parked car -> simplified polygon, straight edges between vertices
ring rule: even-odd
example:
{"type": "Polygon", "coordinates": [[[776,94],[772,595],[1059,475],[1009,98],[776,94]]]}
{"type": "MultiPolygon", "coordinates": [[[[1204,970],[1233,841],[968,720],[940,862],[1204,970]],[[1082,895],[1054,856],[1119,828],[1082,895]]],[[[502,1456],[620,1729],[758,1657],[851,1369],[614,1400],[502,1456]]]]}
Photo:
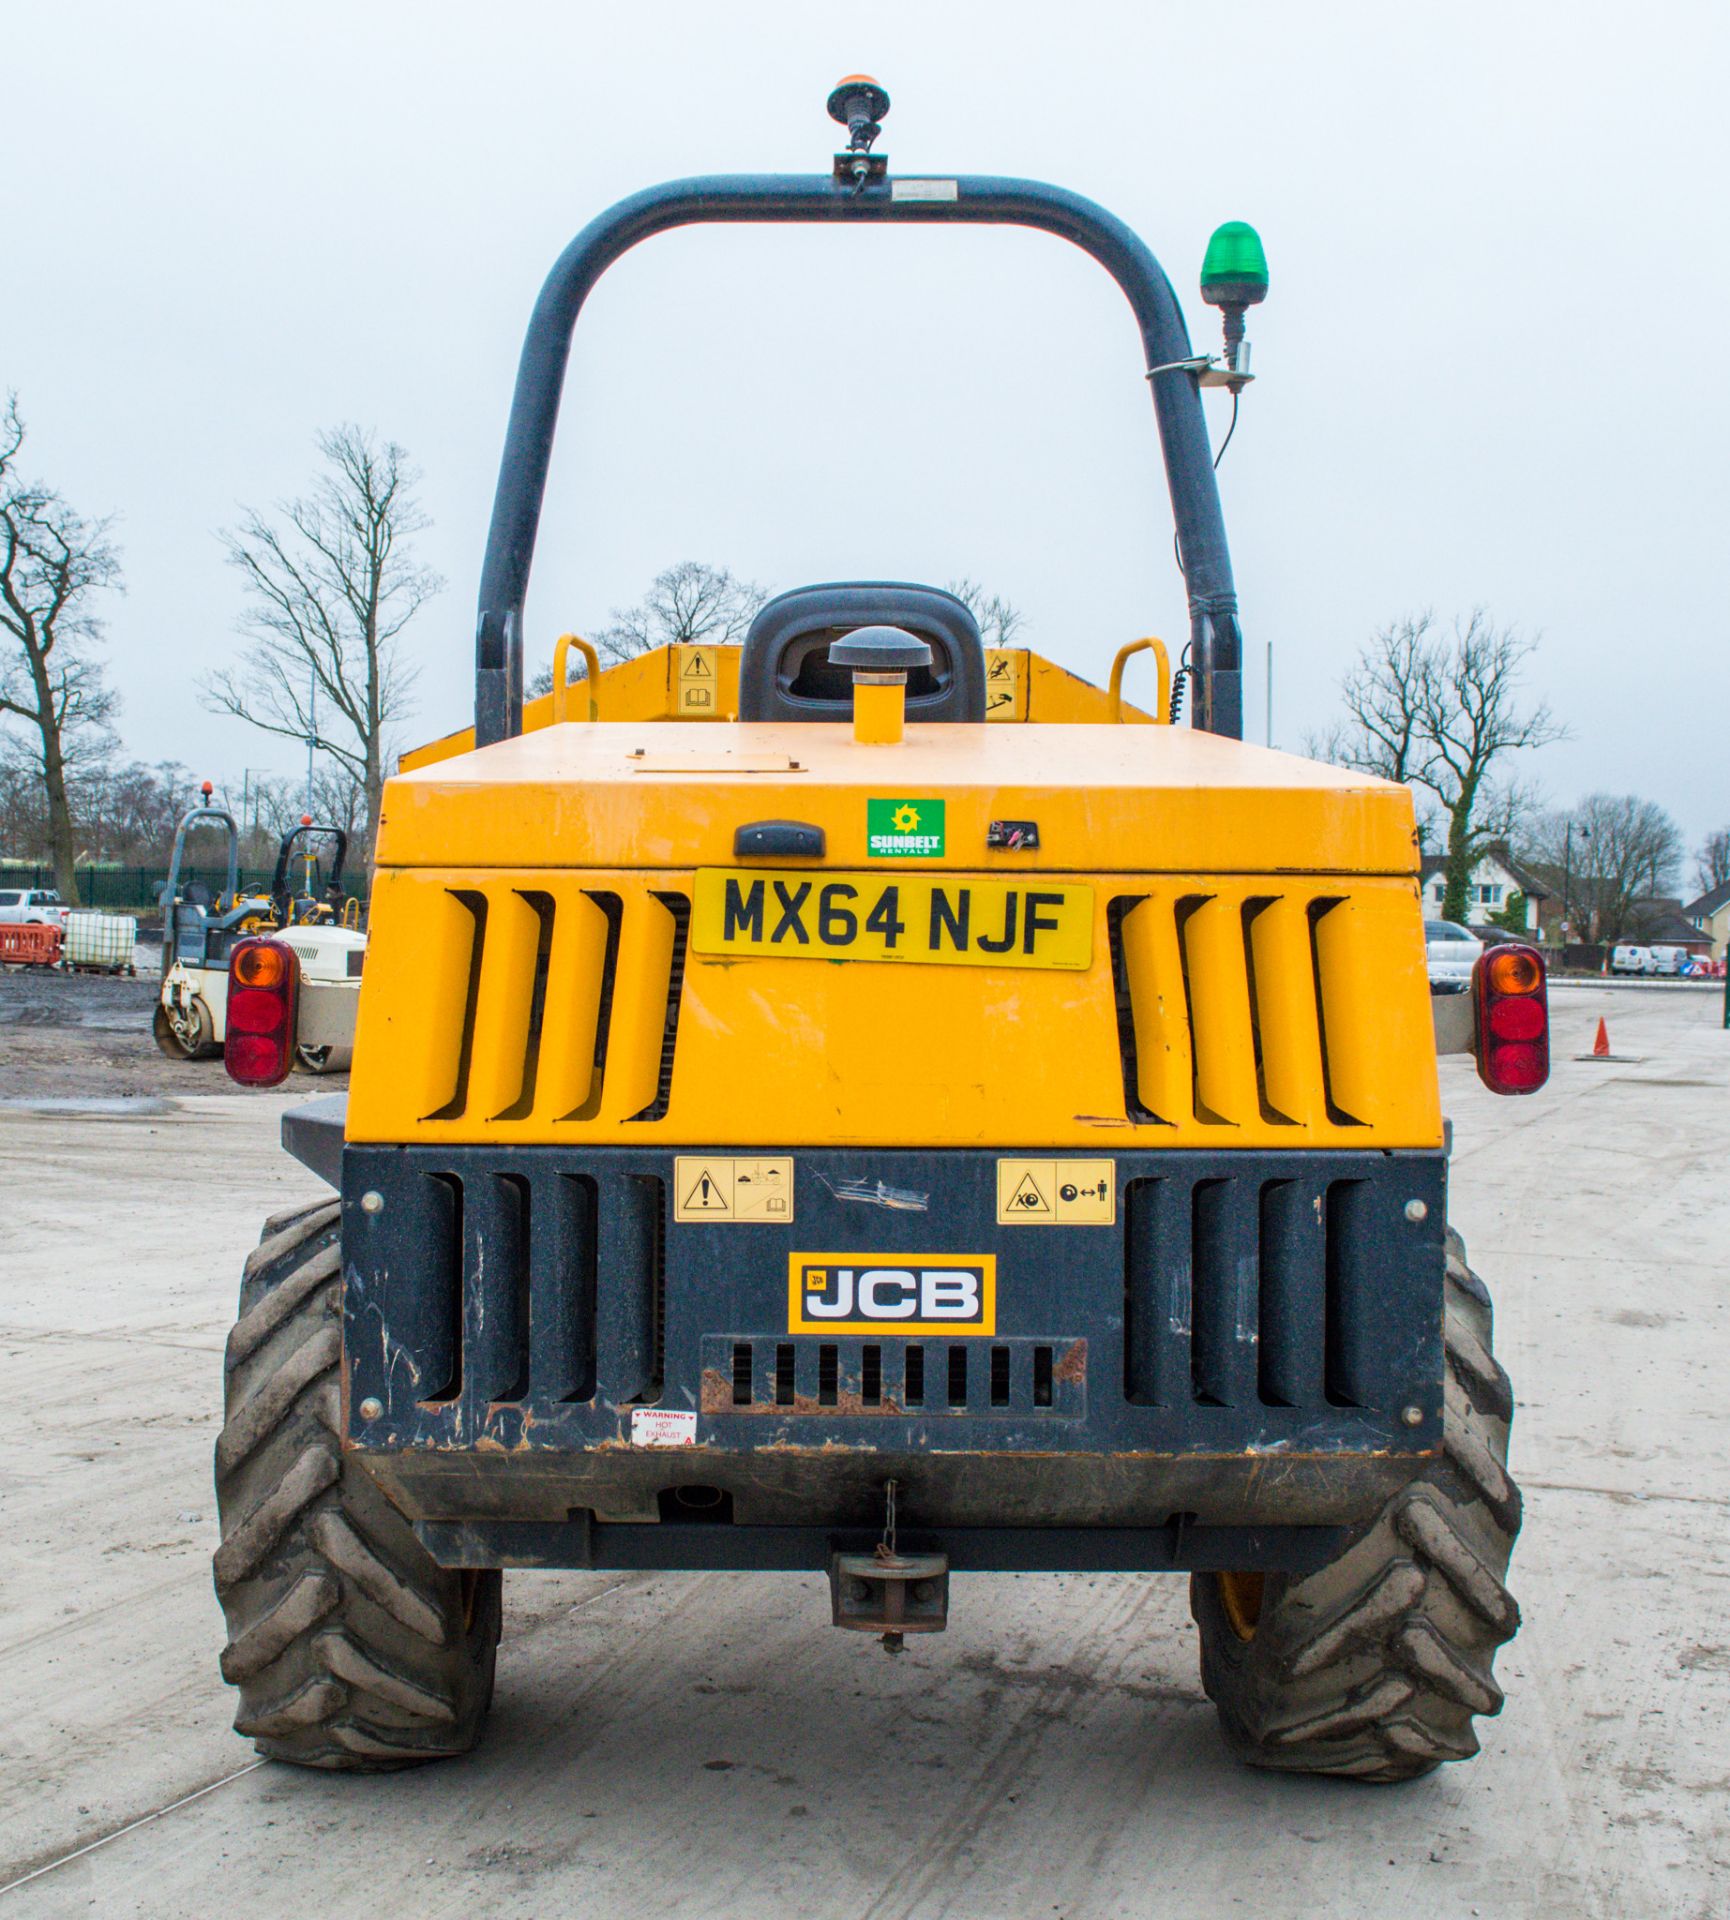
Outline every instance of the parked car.
{"type": "Polygon", "coordinates": [[[1466,927],[1453,922],[1425,919],[1427,970],[1432,993],[1457,993],[1469,990],[1475,965],[1484,950],[1484,943],[1466,927]]]}
{"type": "Polygon", "coordinates": [[[1684,976],[1688,974],[1692,957],[1688,949],[1680,945],[1654,944],[1650,949],[1654,963],[1654,970],[1658,975],[1675,976],[1684,976]]]}
{"type": "Polygon", "coordinates": [[[1610,959],[1610,973],[1625,975],[1652,975],[1660,971],[1653,950],[1647,946],[1635,943],[1621,943],[1613,947],[1610,959]]]}
{"type": "Polygon", "coordinates": [[[14,889],[0,889],[0,924],[31,924],[64,926],[69,910],[56,890],[50,889],[14,889]]]}

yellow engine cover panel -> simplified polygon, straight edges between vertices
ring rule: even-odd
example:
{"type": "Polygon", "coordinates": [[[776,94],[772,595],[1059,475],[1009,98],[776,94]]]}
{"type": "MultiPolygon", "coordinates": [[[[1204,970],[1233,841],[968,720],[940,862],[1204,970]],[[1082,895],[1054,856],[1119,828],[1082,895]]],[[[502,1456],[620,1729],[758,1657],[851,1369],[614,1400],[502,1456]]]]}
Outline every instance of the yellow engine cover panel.
{"type": "MultiPolygon", "coordinates": [[[[1053,875],[1092,900],[1091,958],[1087,966],[1002,967],[701,954],[690,940],[693,869],[391,869],[378,874],[348,1113],[348,1138],[358,1142],[456,1141],[685,1144],[788,1148],[811,1145],[1109,1147],[1113,1140],[1176,1147],[1434,1147],[1442,1137],[1419,901],[1413,879],[1281,875],[1053,875]]],[[[883,871],[822,870],[820,877],[880,886],[883,871]]],[[[949,874],[955,888],[982,875],[949,874]]]]}
{"type": "Polygon", "coordinates": [[[940,800],[946,812],[945,845],[933,865],[987,871],[1329,872],[1414,875],[1418,861],[1410,796],[1400,785],[1181,727],[1055,723],[1037,727],[913,724],[897,744],[861,745],[845,725],[779,722],[704,726],[647,722],[555,725],[399,775],[386,788],[376,855],[380,867],[715,867],[735,865],[734,832],[753,820],[794,820],[823,829],[827,865],[873,867],[867,816],[870,802],[940,800]],[[990,849],[989,825],[1007,818],[1037,821],[1038,849],[990,849]]]}
{"type": "Polygon", "coordinates": [[[630,720],[556,725],[400,775],[385,791],[347,1128],[353,1141],[642,1142],[749,1149],[848,1144],[1084,1148],[1143,1145],[1432,1147],[1441,1129],[1410,795],[1393,784],[1189,730],[1143,725],[912,725],[898,744],[861,745],[844,724],[706,726],[630,720]],[[754,860],[736,842],[741,827],[795,822],[821,856],[754,860]],[[805,934],[779,938],[775,881],[808,889],[805,934]],[[1038,842],[990,845],[996,823],[1034,824],[1038,842]],[[894,911],[879,912],[889,882],[901,885],[894,911]],[[764,874],[760,928],[750,888],[764,874]]]}

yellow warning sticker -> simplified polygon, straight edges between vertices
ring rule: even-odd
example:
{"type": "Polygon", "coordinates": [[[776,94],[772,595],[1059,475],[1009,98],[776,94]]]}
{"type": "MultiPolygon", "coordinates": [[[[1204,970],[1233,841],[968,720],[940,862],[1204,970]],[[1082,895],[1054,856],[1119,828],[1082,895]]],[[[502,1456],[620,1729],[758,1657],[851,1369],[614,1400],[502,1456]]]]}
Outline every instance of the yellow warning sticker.
{"type": "Polygon", "coordinates": [[[1116,1217],[1115,1161],[1108,1159],[1054,1160],[1001,1157],[997,1163],[997,1218],[998,1224],[1113,1225],[1116,1217]]]}
{"type": "Polygon", "coordinates": [[[708,1155],[684,1155],[675,1157],[675,1221],[682,1223],[791,1223],[794,1212],[794,1163],[792,1158],[743,1158],[708,1155]]]}
{"type": "Polygon", "coordinates": [[[1024,721],[1027,716],[1027,650],[1018,648],[987,648],[986,653],[986,721],[1024,721]]]}
{"type": "Polygon", "coordinates": [[[677,649],[678,667],[676,709],[677,713],[711,717],[717,712],[719,669],[715,647],[684,644],[677,649]]]}

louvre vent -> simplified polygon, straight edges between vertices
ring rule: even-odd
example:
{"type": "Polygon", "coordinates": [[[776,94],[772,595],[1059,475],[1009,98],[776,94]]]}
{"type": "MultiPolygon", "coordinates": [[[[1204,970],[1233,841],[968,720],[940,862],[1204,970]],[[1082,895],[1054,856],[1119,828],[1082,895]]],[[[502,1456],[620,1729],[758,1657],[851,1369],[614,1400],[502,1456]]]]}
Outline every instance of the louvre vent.
{"type": "Polygon", "coordinates": [[[424,1118],[433,1121],[589,1121],[608,1111],[635,1123],[665,1119],[672,1102],[690,908],[685,894],[654,890],[488,888],[451,890],[454,961],[445,978],[453,996],[435,1017],[452,1023],[448,1093],[424,1118]]]}
{"type": "Polygon", "coordinates": [[[1366,1408],[1380,1405],[1387,1359],[1375,1345],[1375,1276],[1394,1239],[1370,1180],[1259,1179],[1228,1175],[1137,1179],[1126,1188],[1124,1393],[1131,1403],[1172,1407],[1366,1408]]]}
{"type": "Polygon", "coordinates": [[[1109,904],[1107,919],[1126,1113],[1133,1124],[1227,1131],[1257,1123],[1272,1128],[1359,1127],[1369,1122],[1356,1108],[1375,1104],[1375,1064],[1354,1041],[1363,1022],[1347,1019],[1348,998],[1364,991],[1347,899],[1338,895],[1189,893],[1121,896],[1109,904]],[[1328,1047],[1330,1008],[1342,1046],[1328,1047]]]}
{"type": "Polygon", "coordinates": [[[845,1417],[1041,1415],[1078,1419],[1084,1410],[1088,1343],[1082,1340],[926,1341],[710,1337],[704,1340],[701,1404],[704,1413],[794,1414],[845,1417]]]}

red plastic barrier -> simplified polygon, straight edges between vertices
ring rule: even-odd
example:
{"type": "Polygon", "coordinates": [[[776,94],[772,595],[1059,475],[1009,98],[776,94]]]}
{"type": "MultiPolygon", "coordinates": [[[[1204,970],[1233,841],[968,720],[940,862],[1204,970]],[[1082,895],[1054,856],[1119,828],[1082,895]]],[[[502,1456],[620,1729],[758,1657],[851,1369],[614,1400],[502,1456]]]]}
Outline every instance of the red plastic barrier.
{"type": "Polygon", "coordinates": [[[15,965],[54,965],[59,961],[65,933],[59,925],[39,925],[0,925],[0,964],[15,965]]]}

